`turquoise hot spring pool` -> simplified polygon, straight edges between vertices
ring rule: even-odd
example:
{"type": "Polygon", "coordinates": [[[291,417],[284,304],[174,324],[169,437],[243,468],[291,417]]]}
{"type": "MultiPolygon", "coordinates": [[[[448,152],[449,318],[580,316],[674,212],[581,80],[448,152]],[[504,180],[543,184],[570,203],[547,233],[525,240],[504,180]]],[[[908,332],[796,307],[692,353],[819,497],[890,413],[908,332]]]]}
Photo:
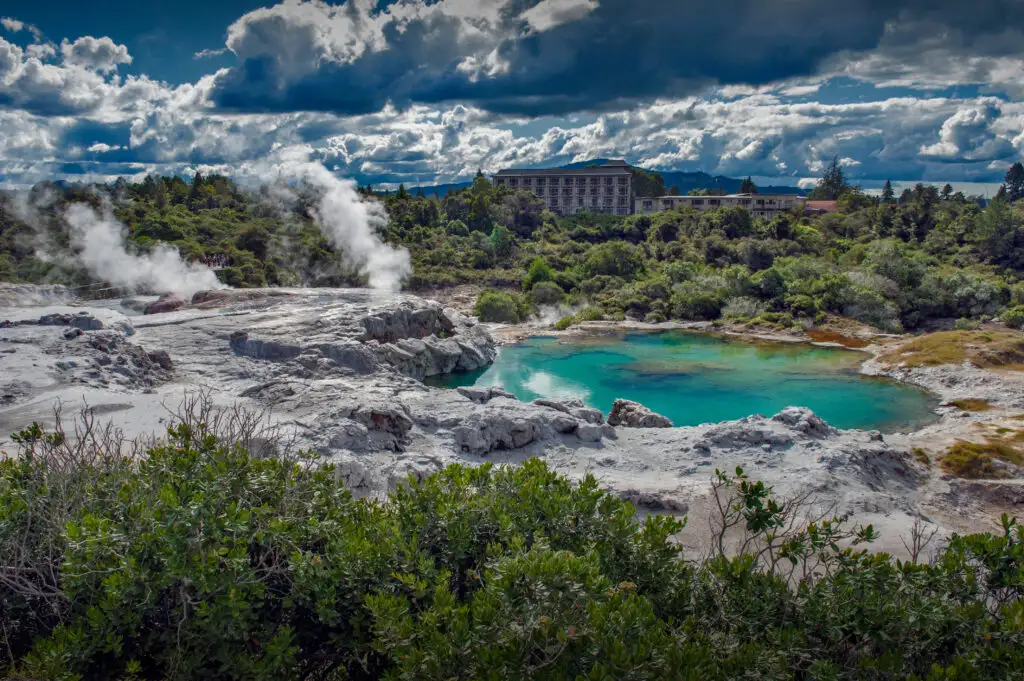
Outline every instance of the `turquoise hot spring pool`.
{"type": "Polygon", "coordinates": [[[713,335],[676,331],[654,333],[631,332],[569,337],[536,337],[502,348],[495,363],[483,371],[435,377],[429,383],[440,387],[499,386],[527,401],[541,397],[558,398],[580,397],[589,405],[608,412],[616,398],[632,399],[672,419],[678,427],[735,419],[754,414],[772,415],[788,406],[807,406],[833,426],[893,432],[915,428],[935,418],[936,400],[923,391],[885,379],[864,377],[857,370],[865,355],[860,352],[798,344],[741,341],[713,335]]]}

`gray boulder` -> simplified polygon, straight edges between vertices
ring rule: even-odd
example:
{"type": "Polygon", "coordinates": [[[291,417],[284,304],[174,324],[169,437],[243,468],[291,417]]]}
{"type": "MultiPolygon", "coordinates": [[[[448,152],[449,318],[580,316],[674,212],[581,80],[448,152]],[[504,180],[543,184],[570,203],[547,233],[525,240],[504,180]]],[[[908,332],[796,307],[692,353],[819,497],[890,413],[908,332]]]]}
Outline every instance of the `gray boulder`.
{"type": "Polygon", "coordinates": [[[608,418],[608,425],[640,428],[674,428],[673,422],[668,418],[653,412],[639,403],[621,399],[617,399],[614,404],[608,418]]]}

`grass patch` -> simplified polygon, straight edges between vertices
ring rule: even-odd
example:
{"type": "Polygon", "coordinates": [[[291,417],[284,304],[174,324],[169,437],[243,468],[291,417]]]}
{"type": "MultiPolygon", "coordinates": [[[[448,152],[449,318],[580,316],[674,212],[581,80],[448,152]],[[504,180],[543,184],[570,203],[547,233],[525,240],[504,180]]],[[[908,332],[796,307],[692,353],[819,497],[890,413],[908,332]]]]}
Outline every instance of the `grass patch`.
{"type": "Polygon", "coordinates": [[[985,443],[974,443],[961,440],[955,443],[941,459],[941,466],[944,472],[964,479],[1002,479],[1011,477],[1007,471],[995,462],[1002,461],[1018,465],[1024,465],[1024,453],[1005,440],[994,438],[988,438],[985,443]]]}
{"type": "Polygon", "coordinates": [[[972,412],[985,412],[990,411],[993,407],[987,400],[972,398],[950,401],[948,404],[963,411],[972,412]]]}
{"type": "Polygon", "coordinates": [[[958,364],[968,361],[980,367],[995,367],[1018,370],[1024,369],[1024,334],[1006,331],[944,331],[917,337],[900,344],[881,356],[882,361],[891,364],[902,364],[909,367],[932,366],[947,364],[958,364]]]}
{"type": "Polygon", "coordinates": [[[865,339],[848,336],[838,332],[821,329],[809,329],[807,333],[810,339],[816,342],[822,342],[835,343],[848,348],[864,348],[872,343],[865,339]]]}
{"type": "Polygon", "coordinates": [[[931,463],[931,460],[927,453],[922,449],[918,447],[914,447],[911,451],[912,454],[917,461],[926,467],[930,467],[931,463]]]}

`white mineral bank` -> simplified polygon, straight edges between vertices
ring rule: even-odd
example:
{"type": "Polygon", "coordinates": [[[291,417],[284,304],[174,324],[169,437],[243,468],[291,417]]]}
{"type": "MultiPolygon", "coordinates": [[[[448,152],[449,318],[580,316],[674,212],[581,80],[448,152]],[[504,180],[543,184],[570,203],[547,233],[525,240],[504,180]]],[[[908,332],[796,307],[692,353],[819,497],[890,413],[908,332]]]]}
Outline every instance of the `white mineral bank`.
{"type": "MultiPolygon", "coordinates": [[[[606,488],[649,511],[689,514],[689,525],[680,538],[696,552],[706,536],[709,483],[716,468],[729,472],[740,466],[785,497],[810,489],[821,502],[881,531],[882,538],[874,547],[898,553],[916,518],[939,527],[942,534],[993,529],[999,513],[1012,509],[1018,483],[970,483],[944,478],[936,466],[924,467],[907,452],[918,441],[940,445],[959,437],[979,416],[962,417],[955,409],[943,409],[942,419],[914,434],[893,435],[833,429],[805,409],[790,408],[775,416],[753,416],[736,421],[683,428],[612,427],[597,412],[571,402],[523,403],[496,390],[442,390],[423,385],[423,376],[477,368],[492,362],[497,349],[486,327],[436,303],[406,295],[380,296],[361,289],[230,291],[211,303],[149,316],[125,316],[137,304],[95,303],[91,307],[38,305],[53,299],[44,295],[24,296],[33,306],[0,308],[0,449],[15,450],[7,435],[35,420],[47,423],[58,400],[68,415],[87,403],[102,418],[112,419],[130,436],[160,433],[187,393],[206,390],[217,404],[262,409],[285,433],[334,462],[356,493],[378,494],[411,475],[423,476],[454,462],[473,465],[487,461],[515,464],[536,455],[558,471],[575,478],[592,472],[606,488]]],[[[1017,379],[957,367],[904,373],[900,378],[924,385],[947,399],[965,392],[991,399],[1004,414],[1024,408],[1024,390],[1017,379]]]]}

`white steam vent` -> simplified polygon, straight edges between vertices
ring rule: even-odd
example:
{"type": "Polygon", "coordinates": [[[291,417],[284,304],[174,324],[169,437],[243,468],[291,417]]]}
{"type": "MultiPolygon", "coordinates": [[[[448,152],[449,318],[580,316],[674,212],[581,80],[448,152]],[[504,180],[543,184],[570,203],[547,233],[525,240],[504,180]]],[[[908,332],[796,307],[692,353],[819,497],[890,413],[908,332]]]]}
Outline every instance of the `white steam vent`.
{"type": "Polygon", "coordinates": [[[211,269],[200,264],[190,264],[183,261],[177,249],[166,245],[157,245],[148,253],[132,254],[126,248],[125,227],[107,210],[101,215],[87,205],[76,203],[65,209],[65,220],[69,226],[71,245],[77,252],[77,258],[94,277],[104,280],[116,287],[134,291],[158,294],[173,293],[188,297],[201,290],[225,288],[211,269]]]}
{"type": "Polygon", "coordinates": [[[352,180],[338,178],[321,164],[312,162],[286,163],[274,167],[275,174],[279,180],[304,182],[317,190],[319,197],[313,212],[315,222],[334,247],[341,250],[346,260],[368,278],[369,286],[379,292],[397,293],[412,270],[409,252],[403,248],[395,248],[383,242],[376,229],[387,227],[388,219],[385,207],[378,201],[360,196],[352,180]]]}

